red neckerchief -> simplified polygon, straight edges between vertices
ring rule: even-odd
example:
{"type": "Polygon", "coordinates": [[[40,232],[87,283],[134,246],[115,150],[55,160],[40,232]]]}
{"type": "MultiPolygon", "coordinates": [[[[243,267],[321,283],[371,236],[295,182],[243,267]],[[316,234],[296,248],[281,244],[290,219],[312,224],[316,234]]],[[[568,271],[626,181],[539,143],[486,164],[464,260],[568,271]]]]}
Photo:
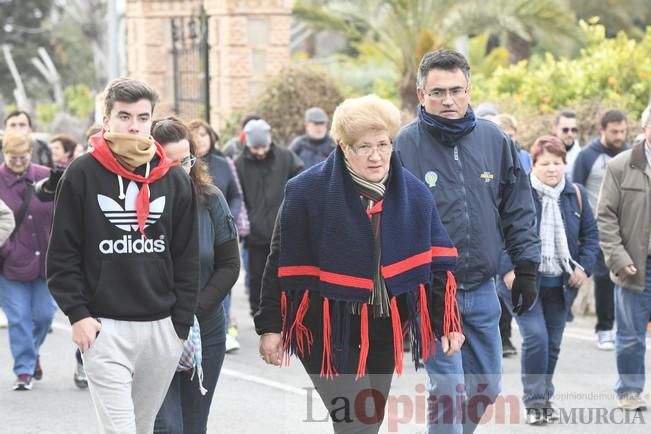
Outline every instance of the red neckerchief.
{"type": "Polygon", "coordinates": [[[101,165],[109,171],[127,179],[144,184],[139,190],[136,201],[136,212],[138,225],[139,229],[143,236],[146,236],[144,231],[150,208],[150,198],[149,185],[161,178],[168,172],[170,168],[179,164],[167,158],[162,147],[158,142],[154,141],[156,148],[155,154],[160,158],[159,162],[157,166],[151,169],[148,177],[144,177],[128,170],[118,162],[105,140],[103,136],[104,130],[89,138],[90,143],[93,147],[91,154],[101,165]]]}

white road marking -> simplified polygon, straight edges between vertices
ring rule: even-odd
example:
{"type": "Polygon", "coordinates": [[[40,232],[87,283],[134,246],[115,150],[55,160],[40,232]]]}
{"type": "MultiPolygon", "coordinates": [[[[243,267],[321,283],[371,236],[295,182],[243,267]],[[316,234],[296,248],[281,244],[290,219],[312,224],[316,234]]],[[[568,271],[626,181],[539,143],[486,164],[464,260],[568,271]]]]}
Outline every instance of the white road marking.
{"type": "MultiPolygon", "coordinates": [[[[222,368],[219,375],[226,375],[233,378],[266,386],[275,389],[294,394],[301,397],[307,397],[308,395],[306,389],[292,386],[278,382],[270,380],[254,375],[245,374],[237,371],[226,368],[222,368]]],[[[318,397],[318,394],[312,393],[312,398],[318,397]]]]}

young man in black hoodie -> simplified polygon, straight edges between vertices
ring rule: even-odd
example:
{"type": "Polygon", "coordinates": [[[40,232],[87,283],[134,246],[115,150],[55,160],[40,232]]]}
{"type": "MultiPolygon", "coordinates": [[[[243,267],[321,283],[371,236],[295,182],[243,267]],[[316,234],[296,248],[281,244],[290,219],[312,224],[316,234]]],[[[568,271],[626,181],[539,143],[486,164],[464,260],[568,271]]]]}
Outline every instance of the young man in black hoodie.
{"type": "Polygon", "coordinates": [[[153,108],[158,98],[156,92],[144,82],[120,77],[108,84],[105,94],[104,130],[91,138],[92,152],[80,157],[69,166],[57,187],[55,214],[47,261],[48,286],[55,299],[72,324],[73,340],[82,352],[90,390],[102,432],[119,433],[152,432],[155,418],[174,373],[191,325],[197,301],[199,273],[197,200],[190,179],[178,165],[167,158],[162,147],[150,137],[153,108]]]}

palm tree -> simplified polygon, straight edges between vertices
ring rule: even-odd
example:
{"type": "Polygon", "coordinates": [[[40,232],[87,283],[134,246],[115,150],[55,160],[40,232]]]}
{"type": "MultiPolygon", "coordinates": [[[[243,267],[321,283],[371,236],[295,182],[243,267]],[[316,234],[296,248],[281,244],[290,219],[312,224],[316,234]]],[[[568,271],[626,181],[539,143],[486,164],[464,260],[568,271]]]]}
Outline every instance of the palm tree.
{"type": "Polygon", "coordinates": [[[647,0],[569,0],[571,7],[575,11],[577,18],[587,20],[593,17],[599,17],[600,21],[605,27],[609,36],[613,36],[620,31],[625,31],[633,36],[643,36],[647,25],[651,22],[651,3],[647,0]]]}
{"type": "Polygon", "coordinates": [[[542,1],[520,0],[489,0],[481,2],[475,2],[477,7],[470,7],[457,12],[454,25],[466,29],[469,33],[474,29],[479,29],[497,37],[499,41],[499,45],[508,49],[510,54],[509,62],[513,63],[530,58],[532,47],[537,41],[544,40],[549,46],[559,45],[579,38],[579,33],[575,17],[566,0],[546,0],[542,1]],[[479,7],[479,3],[484,3],[484,7],[479,7]]]}
{"type": "Polygon", "coordinates": [[[355,2],[336,0],[326,2],[317,0],[301,0],[294,6],[294,13],[297,18],[311,24],[317,29],[332,29],[340,31],[352,42],[372,41],[388,62],[400,74],[399,92],[403,109],[414,112],[418,105],[415,89],[417,68],[422,55],[431,50],[451,45],[456,37],[481,33],[485,30],[501,34],[504,26],[514,36],[530,44],[540,34],[568,34],[574,27],[573,14],[568,10],[566,0],[541,0],[534,2],[527,0],[471,0],[464,2],[449,0],[360,0],[355,2]],[[541,4],[536,7],[526,5],[529,3],[541,4]]]}

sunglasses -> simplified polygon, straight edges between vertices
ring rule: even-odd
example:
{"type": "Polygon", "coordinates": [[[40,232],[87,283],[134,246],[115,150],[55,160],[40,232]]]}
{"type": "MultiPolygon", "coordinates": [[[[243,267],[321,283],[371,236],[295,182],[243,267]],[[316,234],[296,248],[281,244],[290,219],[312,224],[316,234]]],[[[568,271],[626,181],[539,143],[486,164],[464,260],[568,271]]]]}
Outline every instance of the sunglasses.
{"type": "Polygon", "coordinates": [[[570,131],[574,133],[576,133],[578,132],[578,128],[576,127],[571,128],[565,127],[560,130],[565,134],[569,133],[570,131]]]}
{"type": "Polygon", "coordinates": [[[186,166],[190,168],[191,168],[195,165],[197,158],[197,157],[191,154],[181,160],[180,160],[179,164],[182,166],[186,166]]]}

